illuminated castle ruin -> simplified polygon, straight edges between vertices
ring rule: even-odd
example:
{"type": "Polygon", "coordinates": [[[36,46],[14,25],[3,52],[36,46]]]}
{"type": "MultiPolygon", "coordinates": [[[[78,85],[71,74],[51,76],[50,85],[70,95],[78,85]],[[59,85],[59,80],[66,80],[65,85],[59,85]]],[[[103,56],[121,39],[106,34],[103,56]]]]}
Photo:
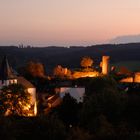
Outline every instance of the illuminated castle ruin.
{"type": "Polygon", "coordinates": [[[136,83],[140,83],[140,72],[136,72],[134,78],[134,82],[136,83]]]}
{"type": "Polygon", "coordinates": [[[109,62],[110,58],[109,56],[103,56],[102,59],[102,63],[101,61],[100,66],[102,69],[101,74],[100,73],[101,72],[94,70],[96,71],[84,71],[86,72],[80,71],[74,71],[73,75],[71,76],[75,79],[83,77],[97,77],[101,75],[102,74],[104,75],[108,75],[110,70],[109,66],[109,62]]]}
{"type": "Polygon", "coordinates": [[[133,76],[122,79],[120,82],[125,83],[140,83],[140,72],[136,72],[136,74],[135,72],[133,76]]]}

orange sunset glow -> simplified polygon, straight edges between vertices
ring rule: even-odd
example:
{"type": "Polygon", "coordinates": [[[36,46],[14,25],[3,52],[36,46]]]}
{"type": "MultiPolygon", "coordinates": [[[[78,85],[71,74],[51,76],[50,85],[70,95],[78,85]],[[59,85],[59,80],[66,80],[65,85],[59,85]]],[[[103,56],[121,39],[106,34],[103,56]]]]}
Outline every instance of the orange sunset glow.
{"type": "Polygon", "coordinates": [[[26,44],[42,46],[53,45],[88,45],[102,43],[107,43],[113,38],[118,36],[129,35],[136,35],[140,34],[140,21],[139,17],[140,9],[140,0],[78,0],[26,0],[22,1],[16,0],[6,0],[0,2],[0,33],[1,31],[0,38],[1,45],[17,45],[21,43],[26,44]]]}

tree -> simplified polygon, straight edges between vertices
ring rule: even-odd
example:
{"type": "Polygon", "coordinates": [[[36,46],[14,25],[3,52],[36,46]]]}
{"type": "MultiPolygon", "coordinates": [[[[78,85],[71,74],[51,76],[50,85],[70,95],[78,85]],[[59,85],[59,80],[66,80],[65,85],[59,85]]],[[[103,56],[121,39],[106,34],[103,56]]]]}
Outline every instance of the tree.
{"type": "Polygon", "coordinates": [[[63,100],[62,104],[58,107],[56,109],[56,113],[57,111],[58,115],[60,118],[61,119],[68,125],[72,125],[77,123],[78,119],[79,107],[79,103],[78,105],[77,100],[72,97],[71,97],[69,93],[66,93],[63,99],[63,100]]]}
{"type": "Polygon", "coordinates": [[[81,66],[85,68],[91,67],[93,63],[93,61],[90,57],[86,56],[87,57],[83,57],[81,61],[81,66]]]}
{"type": "Polygon", "coordinates": [[[45,72],[43,64],[42,64],[38,62],[37,63],[35,62],[30,61],[30,63],[29,61],[26,67],[26,69],[27,73],[33,77],[44,77],[45,76],[45,72]]]}
{"type": "Polygon", "coordinates": [[[1,115],[11,115],[26,116],[28,115],[30,107],[31,107],[30,104],[30,94],[26,91],[22,85],[18,84],[11,84],[13,85],[6,86],[2,88],[0,95],[0,111],[1,115]]]}
{"type": "Polygon", "coordinates": [[[92,139],[96,136],[90,134],[89,132],[84,129],[83,129],[79,127],[73,127],[75,128],[71,128],[71,132],[70,130],[67,140],[94,140],[92,139]]]}
{"type": "Polygon", "coordinates": [[[113,139],[115,137],[115,133],[113,125],[107,120],[106,116],[102,115],[100,115],[97,120],[98,126],[97,124],[96,134],[99,138],[100,139],[105,139],[103,138],[108,139],[113,139]]]}

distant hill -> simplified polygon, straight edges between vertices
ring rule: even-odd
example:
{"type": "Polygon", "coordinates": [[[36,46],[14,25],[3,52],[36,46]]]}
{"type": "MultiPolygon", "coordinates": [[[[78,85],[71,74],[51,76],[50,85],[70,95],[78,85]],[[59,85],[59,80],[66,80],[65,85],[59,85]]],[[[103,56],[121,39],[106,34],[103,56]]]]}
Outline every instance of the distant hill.
{"type": "Polygon", "coordinates": [[[22,66],[26,63],[31,60],[36,61],[38,61],[44,64],[48,73],[51,72],[54,67],[59,64],[65,67],[71,68],[75,68],[80,67],[80,61],[83,56],[89,56],[93,58],[95,63],[95,64],[99,64],[101,60],[102,55],[108,55],[111,57],[111,61],[110,61],[112,64],[122,62],[131,61],[131,63],[135,61],[140,61],[140,43],[132,43],[128,44],[122,44],[116,45],[110,44],[96,45],[84,47],[75,47],[73,46],[68,48],[62,47],[48,47],[42,48],[36,47],[32,48],[32,47],[23,48],[19,48],[15,46],[1,46],[0,49],[0,62],[4,54],[6,54],[12,66],[16,69],[21,66],[22,66]]]}
{"type": "Polygon", "coordinates": [[[140,43],[140,35],[127,35],[125,36],[119,36],[111,40],[110,41],[111,45],[112,43],[115,44],[119,44],[132,43],[140,43]]]}

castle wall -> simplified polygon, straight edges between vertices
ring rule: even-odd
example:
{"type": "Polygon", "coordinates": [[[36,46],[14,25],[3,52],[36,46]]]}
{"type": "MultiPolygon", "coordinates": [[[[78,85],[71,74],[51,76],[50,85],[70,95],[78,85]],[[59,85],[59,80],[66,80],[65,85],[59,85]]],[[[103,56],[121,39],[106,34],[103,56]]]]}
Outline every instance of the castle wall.
{"type": "Polygon", "coordinates": [[[136,72],[138,73],[135,73],[134,80],[134,82],[139,83],[140,83],[140,72],[136,72]]]}

